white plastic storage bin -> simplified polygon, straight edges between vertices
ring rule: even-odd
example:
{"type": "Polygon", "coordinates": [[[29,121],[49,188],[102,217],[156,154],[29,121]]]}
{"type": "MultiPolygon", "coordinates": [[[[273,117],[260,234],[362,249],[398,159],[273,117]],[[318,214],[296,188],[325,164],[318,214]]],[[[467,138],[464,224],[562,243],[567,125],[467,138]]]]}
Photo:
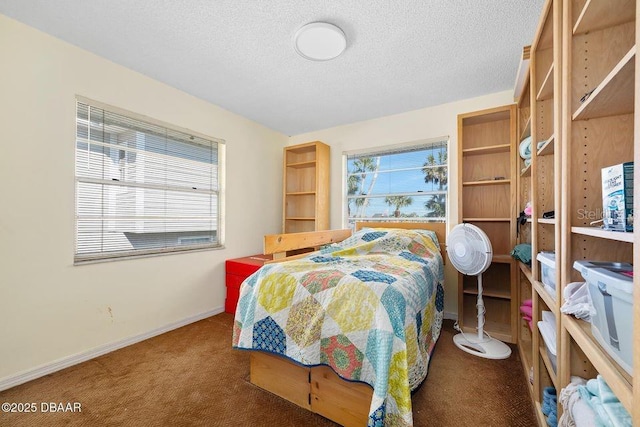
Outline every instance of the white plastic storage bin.
{"type": "Polygon", "coordinates": [[[541,268],[541,278],[542,282],[547,288],[554,300],[556,296],[555,289],[556,291],[556,258],[554,252],[538,252],[536,259],[540,262],[541,268]]]}
{"type": "Polygon", "coordinates": [[[633,280],[631,276],[623,273],[633,272],[633,265],[626,263],[583,261],[575,261],[574,268],[580,272],[586,281],[595,312],[591,318],[592,332],[595,338],[616,362],[630,374],[633,374],[633,280]]]}
{"type": "Polygon", "coordinates": [[[554,314],[549,311],[542,311],[542,321],[537,321],[538,329],[542,337],[545,344],[547,354],[552,365],[554,373],[557,373],[557,348],[556,344],[557,340],[556,329],[556,320],[554,314]]]}

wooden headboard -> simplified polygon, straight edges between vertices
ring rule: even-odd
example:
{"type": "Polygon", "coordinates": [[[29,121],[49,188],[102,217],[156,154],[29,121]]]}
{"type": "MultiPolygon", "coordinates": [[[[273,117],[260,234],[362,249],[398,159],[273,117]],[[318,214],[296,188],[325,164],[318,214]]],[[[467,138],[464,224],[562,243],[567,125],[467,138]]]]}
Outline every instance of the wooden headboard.
{"type": "MultiPolygon", "coordinates": [[[[317,247],[325,244],[334,243],[344,240],[351,235],[351,230],[347,229],[340,229],[338,230],[333,230],[265,235],[264,240],[264,254],[273,254],[273,262],[292,259],[304,256],[308,254],[295,255],[291,257],[286,257],[286,252],[294,250],[317,247]]],[[[446,236],[446,223],[424,222],[356,222],[356,232],[365,227],[374,228],[421,229],[434,231],[440,244],[440,249],[443,260],[446,260],[446,252],[445,248],[446,236]]]]}

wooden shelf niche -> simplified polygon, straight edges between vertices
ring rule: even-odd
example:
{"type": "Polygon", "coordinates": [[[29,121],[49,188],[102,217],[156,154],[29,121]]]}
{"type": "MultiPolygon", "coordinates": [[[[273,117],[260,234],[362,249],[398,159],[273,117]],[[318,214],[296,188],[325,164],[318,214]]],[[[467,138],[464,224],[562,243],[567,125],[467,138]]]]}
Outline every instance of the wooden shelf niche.
{"type": "MultiPolygon", "coordinates": [[[[515,286],[517,266],[509,254],[515,244],[516,188],[517,177],[516,148],[516,111],[515,104],[459,115],[458,119],[459,165],[459,222],[469,222],[481,228],[491,240],[494,254],[492,264],[483,276],[484,298],[486,312],[484,329],[494,337],[509,343],[516,343],[519,325],[517,291],[515,286]]],[[[465,332],[475,332],[477,327],[477,278],[459,275],[459,286],[458,305],[460,325],[465,332]]]]}
{"type": "Polygon", "coordinates": [[[330,150],[329,146],[319,141],[284,147],[283,164],[283,232],[288,233],[325,230],[329,228],[329,158],[330,150]]]}

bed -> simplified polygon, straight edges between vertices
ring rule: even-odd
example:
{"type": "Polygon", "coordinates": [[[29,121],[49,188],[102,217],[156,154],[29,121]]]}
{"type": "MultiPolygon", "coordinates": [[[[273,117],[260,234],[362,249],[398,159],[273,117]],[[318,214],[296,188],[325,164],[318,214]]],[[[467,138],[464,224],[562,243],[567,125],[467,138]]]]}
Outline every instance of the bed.
{"type": "Polygon", "coordinates": [[[274,258],[298,246],[315,247],[328,243],[317,251],[288,258],[264,266],[242,284],[234,325],[233,347],[250,351],[251,382],[296,404],[346,426],[412,426],[411,393],[426,379],[430,358],[441,330],[443,305],[443,256],[445,223],[358,223],[354,234],[346,230],[265,236],[265,253],[275,252],[274,258]]]}

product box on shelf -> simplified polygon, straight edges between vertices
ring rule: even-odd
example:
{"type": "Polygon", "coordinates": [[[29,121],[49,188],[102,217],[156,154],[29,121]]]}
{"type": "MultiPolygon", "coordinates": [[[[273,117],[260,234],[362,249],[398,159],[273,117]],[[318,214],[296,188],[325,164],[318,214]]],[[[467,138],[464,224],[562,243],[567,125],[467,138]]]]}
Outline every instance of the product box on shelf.
{"type": "Polygon", "coordinates": [[[629,232],[633,231],[633,194],[634,162],[626,162],[621,164],[608,167],[602,169],[603,222],[604,229],[614,231],[625,231],[629,232]]]}
{"type": "Polygon", "coordinates": [[[580,272],[587,283],[589,293],[595,312],[591,317],[591,329],[595,338],[615,361],[628,373],[632,375],[633,355],[633,266],[627,263],[587,261],[574,261],[574,268],[580,272]]]}
{"type": "Polygon", "coordinates": [[[550,289],[547,289],[554,299],[556,295],[555,291],[556,287],[556,258],[554,252],[539,252],[535,258],[540,262],[541,270],[541,280],[545,286],[550,289]]]}

